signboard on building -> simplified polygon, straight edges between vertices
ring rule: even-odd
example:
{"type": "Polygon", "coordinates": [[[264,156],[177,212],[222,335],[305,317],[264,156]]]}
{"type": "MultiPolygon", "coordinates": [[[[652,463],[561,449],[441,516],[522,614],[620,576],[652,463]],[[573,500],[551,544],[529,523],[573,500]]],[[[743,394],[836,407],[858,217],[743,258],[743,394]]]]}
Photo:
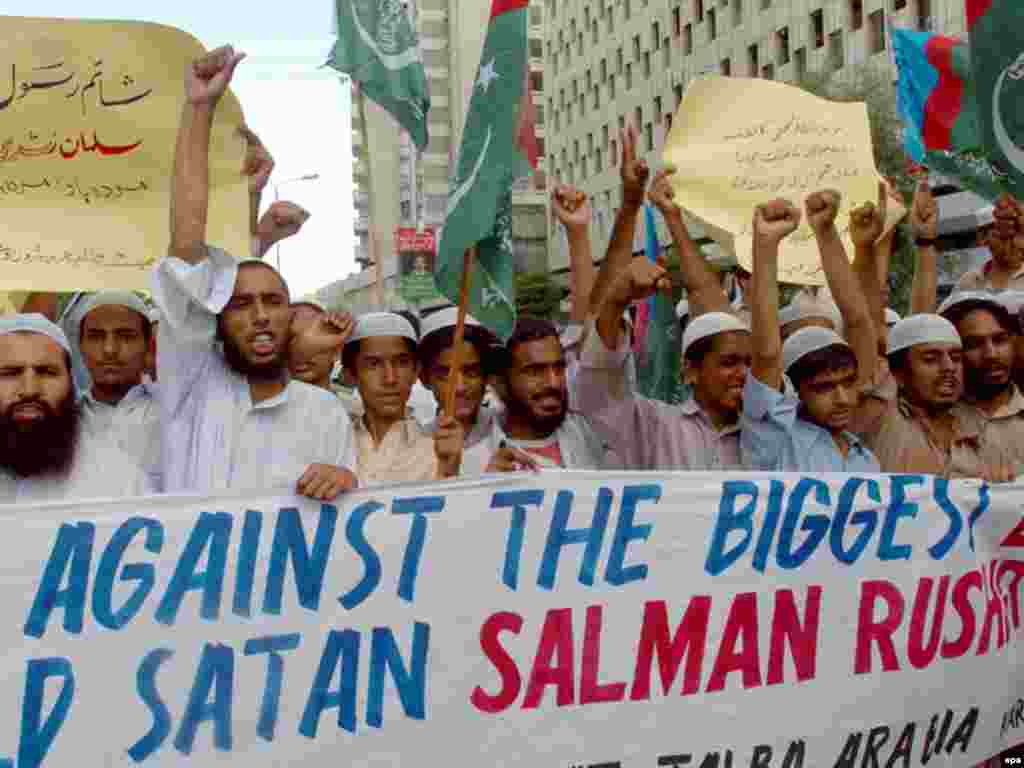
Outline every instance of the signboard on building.
{"type": "Polygon", "coordinates": [[[413,305],[422,305],[443,299],[434,282],[434,262],[436,254],[436,236],[433,228],[426,228],[420,231],[415,228],[397,228],[395,239],[399,265],[399,293],[405,301],[413,305]]]}

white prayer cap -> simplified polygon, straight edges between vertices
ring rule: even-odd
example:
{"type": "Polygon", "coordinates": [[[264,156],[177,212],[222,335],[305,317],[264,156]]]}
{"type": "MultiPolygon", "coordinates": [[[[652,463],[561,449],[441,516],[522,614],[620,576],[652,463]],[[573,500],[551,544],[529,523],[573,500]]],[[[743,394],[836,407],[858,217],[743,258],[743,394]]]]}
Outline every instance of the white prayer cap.
{"type": "Polygon", "coordinates": [[[369,338],[382,337],[400,337],[409,339],[415,344],[419,341],[414,329],[410,322],[400,315],[389,312],[374,312],[365,314],[358,318],[352,335],[346,344],[369,338]]]}
{"type": "Polygon", "coordinates": [[[960,337],[954,326],[949,321],[937,314],[918,314],[902,319],[890,331],[888,337],[888,354],[892,354],[921,344],[946,343],[962,346],[960,337]]]}
{"type": "Polygon", "coordinates": [[[733,314],[721,312],[713,312],[700,315],[688,325],[683,336],[682,347],[682,356],[685,357],[690,347],[695,343],[705,338],[728,332],[750,332],[749,327],[733,314]]]}
{"type": "Polygon", "coordinates": [[[977,223],[977,227],[980,228],[994,224],[994,206],[990,205],[977,211],[975,215],[977,223]]]}
{"type": "Polygon", "coordinates": [[[318,310],[325,313],[328,311],[325,305],[317,299],[310,297],[306,297],[295,301],[291,304],[293,307],[297,305],[304,305],[313,307],[318,310]]]}
{"type": "Polygon", "coordinates": [[[778,316],[780,328],[791,323],[809,319],[823,319],[832,323],[834,329],[841,334],[843,330],[842,317],[837,305],[831,298],[823,296],[812,298],[802,294],[796,297],[787,305],[780,309],[778,316]]]}
{"type": "Polygon", "coordinates": [[[678,320],[688,315],[690,311],[688,302],[685,298],[676,304],[676,316],[678,320]]]}
{"type": "MultiPolygon", "coordinates": [[[[103,290],[87,296],[77,308],[77,322],[78,326],[88,313],[99,307],[106,306],[121,306],[134,311],[142,316],[148,322],[150,318],[150,309],[142,299],[133,292],[125,290],[103,290]]],[[[72,330],[66,329],[70,335],[72,330]]]]}
{"type": "Polygon", "coordinates": [[[962,319],[965,314],[975,309],[986,309],[993,313],[1004,326],[1013,325],[1011,313],[995,294],[983,291],[964,291],[950,295],[939,307],[938,314],[955,323],[962,319]]]}
{"type": "Polygon", "coordinates": [[[1009,290],[996,294],[996,298],[1012,315],[1017,316],[1024,307],[1024,291],[1016,290],[1009,290]]]}
{"type": "MultiPolygon", "coordinates": [[[[457,325],[458,311],[458,307],[450,307],[432,313],[426,317],[421,322],[421,339],[425,339],[429,335],[449,327],[453,328],[457,325]]],[[[465,325],[467,328],[471,327],[481,327],[479,322],[467,313],[465,317],[465,325]]]]}
{"type": "Polygon", "coordinates": [[[896,311],[890,308],[886,308],[885,313],[885,322],[887,327],[890,328],[896,323],[900,321],[901,317],[896,311]]]}
{"type": "Polygon", "coordinates": [[[840,346],[849,348],[849,344],[835,331],[819,327],[807,327],[799,330],[792,334],[783,345],[782,353],[783,359],[783,368],[787,373],[794,364],[807,355],[832,346],[840,346]]]}
{"type": "Polygon", "coordinates": [[[0,335],[21,332],[28,332],[41,334],[47,336],[58,344],[71,355],[72,348],[65,334],[60,327],[53,323],[40,313],[20,313],[0,317],[0,335]]]}

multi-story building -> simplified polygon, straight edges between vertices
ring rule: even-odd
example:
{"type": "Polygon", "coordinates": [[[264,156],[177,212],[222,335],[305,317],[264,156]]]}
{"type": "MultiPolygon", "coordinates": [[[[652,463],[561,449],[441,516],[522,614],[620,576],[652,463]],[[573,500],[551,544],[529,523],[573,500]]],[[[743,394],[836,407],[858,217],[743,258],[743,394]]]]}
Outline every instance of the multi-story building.
{"type": "MultiPolygon", "coordinates": [[[[475,81],[492,0],[415,0],[405,4],[416,26],[430,91],[431,107],[428,119],[430,142],[424,153],[418,155],[408,137],[375,104],[366,105],[367,126],[363,124],[357,89],[353,88],[352,128],[356,256],[364,270],[320,291],[321,299],[336,304],[344,303],[358,311],[375,307],[376,266],[369,266],[373,254],[380,258],[386,307],[404,305],[398,293],[400,242],[426,242],[430,239],[396,236],[397,231],[432,231],[439,235],[445,216],[451,168],[455,161],[475,81]],[[370,250],[371,224],[375,234],[375,255],[370,250]]],[[[532,181],[518,184],[513,194],[513,227],[515,256],[519,270],[547,269],[547,211],[543,169],[532,181]]],[[[537,111],[537,130],[542,152],[546,157],[543,58],[543,0],[532,0],[529,14],[530,78],[533,101],[537,111]]]]}
{"type": "MultiPolygon", "coordinates": [[[[620,201],[618,157],[621,151],[618,135],[629,122],[640,131],[640,150],[656,168],[661,147],[690,79],[708,73],[796,81],[808,72],[840,73],[866,60],[890,67],[888,25],[940,31],[954,36],[966,30],[964,0],[545,0],[547,17],[545,55],[548,174],[577,186],[589,194],[594,212],[592,228],[597,253],[603,253],[620,201]]],[[[553,220],[549,230],[550,262],[555,272],[567,269],[567,259],[553,220]]]]}

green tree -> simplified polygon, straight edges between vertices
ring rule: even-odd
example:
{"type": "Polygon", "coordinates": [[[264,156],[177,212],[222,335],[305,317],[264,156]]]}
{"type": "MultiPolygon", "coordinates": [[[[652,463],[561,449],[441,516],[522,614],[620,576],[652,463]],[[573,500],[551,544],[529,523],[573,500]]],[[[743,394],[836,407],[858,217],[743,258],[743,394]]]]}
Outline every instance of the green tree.
{"type": "Polygon", "coordinates": [[[561,289],[548,272],[523,272],[517,273],[515,282],[517,314],[520,318],[526,316],[545,319],[554,319],[558,312],[562,296],[561,289]]]}
{"type": "MultiPolygon", "coordinates": [[[[916,182],[907,172],[908,158],[903,149],[902,122],[897,110],[896,91],[890,68],[863,64],[840,76],[816,72],[809,73],[796,85],[820,97],[839,102],[866,102],[871,128],[871,134],[876,167],[883,176],[892,180],[910,205],[916,182]]],[[[902,313],[907,311],[915,263],[914,247],[906,220],[897,230],[894,241],[889,273],[890,305],[902,313]]]]}

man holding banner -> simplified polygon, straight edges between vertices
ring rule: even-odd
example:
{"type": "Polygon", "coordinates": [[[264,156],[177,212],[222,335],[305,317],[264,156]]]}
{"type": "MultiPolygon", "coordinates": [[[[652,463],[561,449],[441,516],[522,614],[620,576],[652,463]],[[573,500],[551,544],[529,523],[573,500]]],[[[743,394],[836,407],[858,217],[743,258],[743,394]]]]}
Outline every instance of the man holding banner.
{"type": "Polygon", "coordinates": [[[340,402],[328,393],[289,378],[286,363],[291,317],[288,287],[275,269],[260,261],[238,262],[230,255],[205,243],[209,196],[209,153],[211,129],[217,105],[243,55],[225,46],[195,61],[185,75],[186,98],[176,147],[172,190],[170,254],[153,271],[153,296],[162,314],[158,352],[164,481],[167,492],[222,492],[230,490],[291,489],[313,498],[332,499],[355,486],[355,459],[351,423],[340,402]]]}

